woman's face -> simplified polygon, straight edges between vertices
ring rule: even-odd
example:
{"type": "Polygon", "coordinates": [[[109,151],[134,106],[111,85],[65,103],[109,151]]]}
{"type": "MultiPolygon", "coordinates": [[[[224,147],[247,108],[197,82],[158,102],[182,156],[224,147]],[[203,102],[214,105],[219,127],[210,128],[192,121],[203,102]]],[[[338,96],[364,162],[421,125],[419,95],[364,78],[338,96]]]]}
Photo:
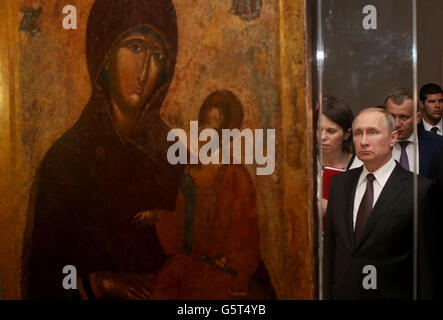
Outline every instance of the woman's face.
{"type": "Polygon", "coordinates": [[[166,51],[162,43],[153,35],[140,32],[141,33],[132,33],[121,39],[115,49],[110,56],[106,65],[108,71],[110,92],[112,100],[117,104],[122,111],[136,111],[143,107],[153,94],[156,84],[160,76],[166,60],[166,51]]]}
{"type": "Polygon", "coordinates": [[[322,150],[324,153],[328,153],[341,152],[343,143],[350,136],[350,132],[345,132],[338,124],[334,122],[324,115],[321,115],[321,127],[319,131],[321,144],[322,150]]]}

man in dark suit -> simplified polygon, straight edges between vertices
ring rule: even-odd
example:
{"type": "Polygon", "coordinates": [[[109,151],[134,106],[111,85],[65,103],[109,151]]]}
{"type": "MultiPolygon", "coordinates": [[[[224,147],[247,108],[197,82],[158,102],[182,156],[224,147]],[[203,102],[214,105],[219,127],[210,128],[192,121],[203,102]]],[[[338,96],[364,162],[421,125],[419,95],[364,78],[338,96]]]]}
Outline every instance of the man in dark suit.
{"type": "Polygon", "coordinates": [[[423,86],[420,90],[419,95],[419,102],[423,117],[422,122],[418,125],[419,129],[425,130],[441,136],[443,135],[443,121],[442,117],[443,109],[443,91],[439,85],[432,83],[428,83],[423,86]]]}
{"type": "MultiPolygon", "coordinates": [[[[369,108],[364,110],[355,118],[353,126],[353,139],[357,155],[365,165],[337,175],[332,178],[325,225],[323,267],[323,291],[325,299],[413,299],[413,203],[414,199],[413,174],[400,166],[392,157],[392,148],[396,144],[398,135],[393,117],[385,110],[377,108],[369,108]]],[[[419,239],[418,243],[419,297],[426,298],[433,297],[432,287],[433,273],[429,269],[431,265],[429,252],[434,233],[430,230],[423,231],[428,224],[433,189],[432,181],[424,177],[418,176],[418,189],[419,239]],[[426,233],[427,238],[422,237],[426,233]]]]}
{"type": "MultiPolygon", "coordinates": [[[[403,168],[410,171],[414,171],[415,162],[414,159],[414,149],[416,142],[414,141],[413,134],[414,123],[413,118],[413,97],[410,90],[401,88],[389,94],[385,101],[386,110],[394,116],[395,120],[396,128],[398,132],[398,140],[393,149],[393,158],[399,162],[403,168]]],[[[420,128],[417,133],[418,137],[418,174],[429,177],[429,169],[433,155],[438,151],[443,149],[443,137],[420,128]]],[[[417,111],[417,123],[420,119],[421,113],[417,111]]]]}

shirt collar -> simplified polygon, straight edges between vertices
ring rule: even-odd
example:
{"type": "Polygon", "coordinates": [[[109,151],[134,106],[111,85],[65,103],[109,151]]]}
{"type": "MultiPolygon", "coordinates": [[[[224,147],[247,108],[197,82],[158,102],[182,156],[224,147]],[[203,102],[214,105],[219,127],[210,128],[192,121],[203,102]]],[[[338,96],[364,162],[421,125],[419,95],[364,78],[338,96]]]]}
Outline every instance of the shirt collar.
{"type": "MultiPolygon", "coordinates": [[[[426,131],[430,131],[430,129],[434,126],[426,122],[424,118],[423,119],[423,125],[426,131]]],[[[439,123],[434,127],[436,127],[440,130],[441,133],[443,130],[443,119],[440,119],[439,123]]]]}
{"type": "MultiPolygon", "coordinates": [[[[386,164],[385,164],[374,172],[371,173],[374,175],[376,181],[383,187],[386,183],[390,176],[396,165],[396,163],[392,157],[391,158],[386,164]]],[[[366,176],[370,173],[367,169],[365,165],[364,164],[363,169],[358,182],[358,186],[364,182],[366,181],[366,176]]]]}
{"type": "Polygon", "coordinates": [[[402,141],[408,141],[413,144],[414,144],[414,135],[412,134],[406,139],[402,140],[398,140],[397,143],[397,144],[402,141]]]}

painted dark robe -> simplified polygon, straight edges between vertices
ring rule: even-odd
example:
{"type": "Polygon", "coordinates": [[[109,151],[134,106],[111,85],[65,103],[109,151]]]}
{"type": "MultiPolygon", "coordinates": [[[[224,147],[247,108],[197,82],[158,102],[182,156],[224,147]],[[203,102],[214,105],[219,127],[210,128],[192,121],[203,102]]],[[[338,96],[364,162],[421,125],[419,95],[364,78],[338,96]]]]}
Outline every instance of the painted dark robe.
{"type": "Polygon", "coordinates": [[[166,95],[174,70],[177,46],[177,27],[175,10],[171,0],[97,0],[92,7],[88,21],[86,40],[87,62],[93,88],[93,93],[79,120],[50,148],[40,166],[35,183],[35,198],[29,205],[33,215],[28,218],[29,243],[25,244],[23,286],[25,297],[37,299],[44,298],[59,299],[70,298],[75,291],[65,290],[62,285],[64,265],[75,265],[79,277],[86,277],[90,273],[98,271],[145,274],[155,273],[165,261],[166,256],[153,227],[138,228],[128,222],[139,212],[156,209],[174,210],[182,167],[169,165],[166,158],[168,145],[166,139],[169,128],[159,116],[159,110],[166,95]],[[120,38],[142,27],[147,28],[163,40],[168,57],[164,72],[130,136],[126,136],[116,129],[110,107],[106,84],[103,85],[103,65],[109,53],[120,38]]]}

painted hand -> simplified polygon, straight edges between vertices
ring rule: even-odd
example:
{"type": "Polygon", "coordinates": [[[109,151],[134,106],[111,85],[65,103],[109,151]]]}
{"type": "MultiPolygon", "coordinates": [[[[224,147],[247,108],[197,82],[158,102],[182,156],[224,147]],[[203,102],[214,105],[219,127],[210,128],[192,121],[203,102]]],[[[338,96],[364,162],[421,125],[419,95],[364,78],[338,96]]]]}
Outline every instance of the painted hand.
{"type": "Polygon", "coordinates": [[[154,275],[127,274],[123,274],[111,272],[98,272],[96,275],[96,285],[98,290],[101,294],[101,296],[105,295],[112,298],[130,300],[146,300],[150,299],[150,293],[151,281],[154,275]]]}
{"type": "Polygon", "coordinates": [[[159,221],[158,217],[155,211],[151,210],[147,210],[147,211],[140,212],[133,217],[131,221],[132,224],[140,226],[149,225],[153,225],[159,221]]]}

